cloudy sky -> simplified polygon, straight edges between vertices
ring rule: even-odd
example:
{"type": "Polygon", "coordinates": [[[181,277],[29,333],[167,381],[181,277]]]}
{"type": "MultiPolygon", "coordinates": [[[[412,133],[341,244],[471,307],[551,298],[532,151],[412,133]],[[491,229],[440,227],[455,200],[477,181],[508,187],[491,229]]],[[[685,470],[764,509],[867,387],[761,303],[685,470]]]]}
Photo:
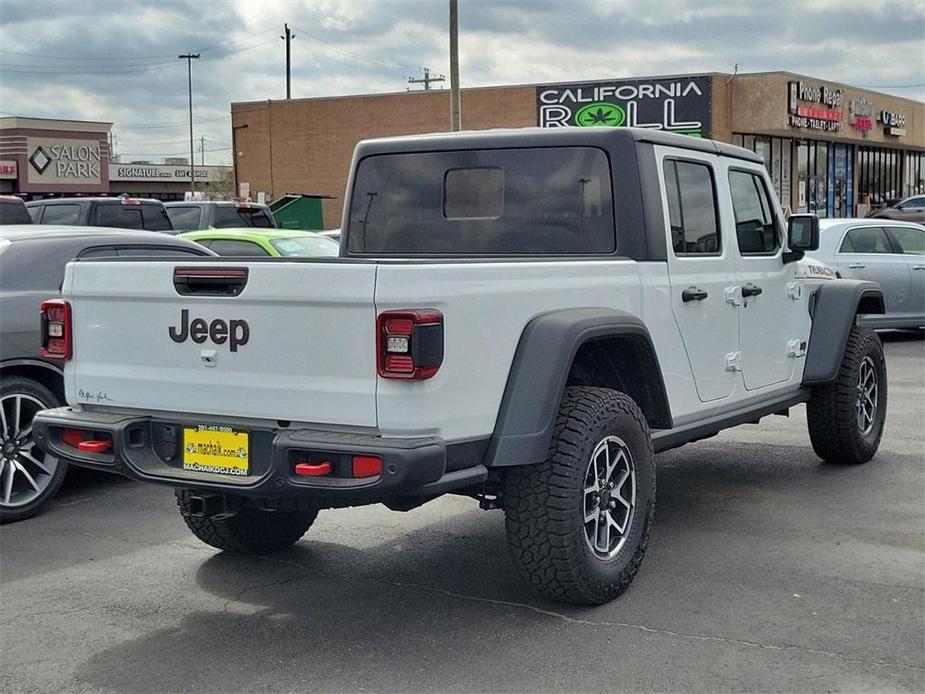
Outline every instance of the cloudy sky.
{"type": "MultiPolygon", "coordinates": [[[[177,59],[179,53],[200,52],[203,58],[193,63],[195,135],[206,137],[206,164],[230,162],[230,102],[285,97],[283,23],[288,22],[296,36],[292,46],[293,97],[403,91],[424,65],[448,76],[447,0],[0,0],[0,114],[115,122],[116,150],[126,160],[181,156],[188,152],[186,63],[177,59]]],[[[776,0],[772,2],[689,0],[460,0],[460,58],[462,87],[714,71],[730,72],[737,63],[743,72],[785,70],[925,100],[925,0],[776,0]]]]}

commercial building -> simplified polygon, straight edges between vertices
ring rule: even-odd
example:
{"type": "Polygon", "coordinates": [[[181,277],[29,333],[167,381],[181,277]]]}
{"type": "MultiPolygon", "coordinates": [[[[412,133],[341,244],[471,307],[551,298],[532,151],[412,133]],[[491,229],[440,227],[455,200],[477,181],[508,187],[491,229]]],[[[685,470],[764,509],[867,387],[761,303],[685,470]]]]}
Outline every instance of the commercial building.
{"type": "MultiPolygon", "coordinates": [[[[461,94],[462,128],[637,126],[732,142],[753,150],[763,156],[785,210],[814,212],[822,216],[851,216],[910,194],[925,192],[925,103],[790,73],[776,72],[729,75],[716,73],[556,84],[542,84],[464,89],[461,94]]],[[[435,90],[389,94],[237,103],[231,104],[236,189],[252,195],[259,190],[272,199],[288,192],[310,191],[339,198],[325,201],[324,216],[328,226],[338,224],[353,149],[359,140],[376,137],[447,131],[449,122],[449,92],[435,90]]]]}
{"type": "MultiPolygon", "coordinates": [[[[80,195],[127,195],[168,200],[183,199],[190,186],[190,170],[185,160],[174,164],[122,163],[112,161],[110,149],[110,133],[113,123],[14,117],[2,117],[0,121],[0,193],[20,195],[26,199],[80,195]]],[[[197,188],[226,181],[231,175],[231,166],[194,166],[197,188]]]]}

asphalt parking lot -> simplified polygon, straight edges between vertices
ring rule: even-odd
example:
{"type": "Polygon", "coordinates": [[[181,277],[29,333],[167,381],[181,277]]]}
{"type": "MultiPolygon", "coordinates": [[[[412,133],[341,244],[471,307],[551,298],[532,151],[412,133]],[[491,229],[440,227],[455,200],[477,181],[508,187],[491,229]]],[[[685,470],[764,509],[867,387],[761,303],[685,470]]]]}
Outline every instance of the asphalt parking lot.
{"type": "Polygon", "coordinates": [[[268,559],[223,555],[195,540],[181,521],[170,490],[87,473],[72,476],[55,506],[42,516],[0,529],[2,692],[331,691],[925,691],[925,353],[921,336],[885,335],[890,381],[889,420],[879,455],[865,467],[841,468],[819,463],[808,444],[803,408],[659,456],[656,526],[642,571],[625,596],[602,608],[578,609],[549,603],[524,588],[507,557],[501,511],[481,512],[472,501],[448,496],[404,515],[374,507],[326,512],[293,550],[268,559]]]}

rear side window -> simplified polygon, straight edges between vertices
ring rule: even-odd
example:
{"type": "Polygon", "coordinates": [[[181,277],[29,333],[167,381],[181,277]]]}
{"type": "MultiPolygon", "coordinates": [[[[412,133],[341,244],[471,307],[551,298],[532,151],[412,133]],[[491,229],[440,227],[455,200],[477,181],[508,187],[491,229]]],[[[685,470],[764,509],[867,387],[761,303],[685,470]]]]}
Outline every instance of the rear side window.
{"type": "Polygon", "coordinates": [[[612,185],[607,154],[594,147],[561,147],[389,154],[370,156],[361,161],[357,169],[347,225],[348,249],[354,253],[417,255],[546,255],[607,254],[616,250],[612,185]]]}
{"type": "Polygon", "coordinates": [[[80,213],[81,209],[79,204],[46,204],[41,222],[43,224],[80,225],[80,213]]]}
{"type": "Polygon", "coordinates": [[[888,231],[892,237],[896,245],[903,254],[918,255],[925,255],[925,230],[909,227],[889,227],[888,231]]]}
{"type": "Polygon", "coordinates": [[[39,223],[41,219],[42,212],[45,205],[27,205],[28,211],[32,219],[33,223],[39,223]]]}
{"type": "Polygon", "coordinates": [[[2,201],[0,204],[0,224],[31,224],[33,220],[23,202],[9,201],[2,201]]]}
{"type": "Polygon", "coordinates": [[[762,255],[775,253],[780,246],[780,240],[776,224],[771,200],[761,176],[746,171],[731,170],[729,177],[739,251],[743,255],[762,255]]]}
{"type": "Polygon", "coordinates": [[[167,213],[174,229],[187,231],[190,230],[198,230],[202,228],[200,224],[201,210],[198,206],[187,206],[183,207],[177,206],[172,206],[167,208],[167,213]]]}
{"type": "Polygon", "coordinates": [[[101,204],[97,206],[95,217],[94,224],[98,226],[131,229],[144,229],[141,206],[128,206],[119,204],[101,204]]]}
{"type": "Polygon", "coordinates": [[[880,254],[887,254],[893,252],[886,234],[882,228],[870,226],[871,227],[858,227],[848,231],[841,245],[840,252],[845,253],[880,254]]]}
{"type": "Polygon", "coordinates": [[[720,235],[716,205],[715,186],[711,168],[705,164],[665,159],[664,170],[672,243],[675,254],[679,256],[700,255],[717,255],[721,253],[720,235]]]}
{"type": "Polygon", "coordinates": [[[267,209],[259,207],[240,207],[233,205],[216,205],[214,211],[214,218],[211,226],[215,228],[238,228],[243,227],[274,228],[273,221],[267,209]]]}

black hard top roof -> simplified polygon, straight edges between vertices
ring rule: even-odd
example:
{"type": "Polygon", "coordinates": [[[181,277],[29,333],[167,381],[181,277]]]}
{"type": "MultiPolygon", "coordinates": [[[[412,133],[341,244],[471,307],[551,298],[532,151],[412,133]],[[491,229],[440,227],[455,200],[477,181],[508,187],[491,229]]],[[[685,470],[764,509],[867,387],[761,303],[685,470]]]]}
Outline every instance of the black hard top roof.
{"type": "Polygon", "coordinates": [[[161,232],[100,227],[55,225],[40,225],[25,224],[21,225],[0,225],[0,240],[8,240],[14,243],[40,240],[44,242],[81,239],[91,243],[96,241],[106,243],[177,246],[198,248],[198,244],[161,232]]]}
{"type": "Polygon", "coordinates": [[[92,201],[93,202],[120,202],[124,200],[130,200],[145,204],[156,203],[161,205],[161,201],[153,198],[144,198],[128,196],[75,196],[73,197],[68,197],[46,198],[34,200],[27,202],[27,206],[32,205],[54,203],[68,203],[92,201]]]}
{"type": "Polygon", "coordinates": [[[436,151],[484,148],[488,149],[578,145],[607,148],[618,142],[638,142],[679,148],[742,159],[759,163],[764,161],[752,151],[723,142],[643,128],[574,127],[530,128],[483,130],[403,136],[366,140],[359,143],[357,147],[358,157],[386,153],[436,151]]]}

